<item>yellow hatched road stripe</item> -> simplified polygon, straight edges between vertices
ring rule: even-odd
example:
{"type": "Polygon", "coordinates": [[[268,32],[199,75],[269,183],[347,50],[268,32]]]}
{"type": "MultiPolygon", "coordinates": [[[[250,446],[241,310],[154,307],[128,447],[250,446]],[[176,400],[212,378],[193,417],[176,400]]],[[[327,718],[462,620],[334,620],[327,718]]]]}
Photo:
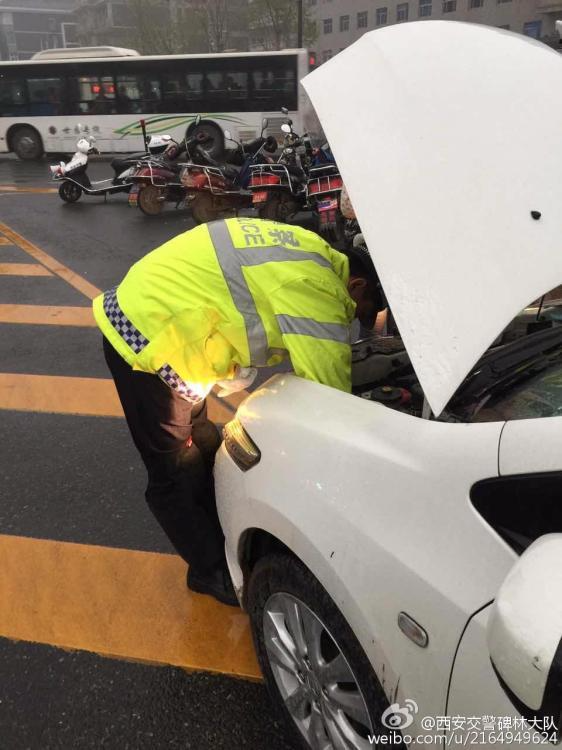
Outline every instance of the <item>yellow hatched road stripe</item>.
{"type": "Polygon", "coordinates": [[[228,674],[259,680],[260,674],[250,637],[248,619],[240,610],[224,606],[207,596],[194,595],[185,588],[185,564],[179,556],[2,535],[0,539],[0,600],[6,605],[0,608],[0,637],[49,644],[65,648],[90,651],[107,656],[228,674]]]}
{"type": "Polygon", "coordinates": [[[25,324],[94,327],[96,326],[91,307],[49,306],[7,304],[0,304],[0,323],[16,323],[25,324]]]}
{"type": "Polygon", "coordinates": [[[91,299],[99,295],[102,291],[79,275],[72,271],[54,258],[4,224],[0,222],[0,231],[6,238],[19,247],[48,269],[63,279],[72,286],[87,297],[91,299]]]}
{"type": "MultiPolygon", "coordinates": [[[[123,417],[122,409],[112,379],[0,373],[0,409],[9,410],[110,417],[123,417]]],[[[214,422],[223,423],[232,419],[234,411],[243,396],[241,393],[223,400],[210,393],[208,400],[208,416],[214,422]]]]}
{"type": "Polygon", "coordinates": [[[30,187],[11,185],[0,185],[0,193],[21,193],[44,194],[50,194],[59,192],[57,188],[46,188],[30,187]]]}
{"type": "Polygon", "coordinates": [[[56,376],[0,373],[0,409],[114,417],[124,416],[112,380],[108,379],[80,378],[56,376]]]}
{"type": "Polygon", "coordinates": [[[21,276],[52,276],[49,270],[40,264],[12,263],[0,263],[0,275],[21,276]]]}

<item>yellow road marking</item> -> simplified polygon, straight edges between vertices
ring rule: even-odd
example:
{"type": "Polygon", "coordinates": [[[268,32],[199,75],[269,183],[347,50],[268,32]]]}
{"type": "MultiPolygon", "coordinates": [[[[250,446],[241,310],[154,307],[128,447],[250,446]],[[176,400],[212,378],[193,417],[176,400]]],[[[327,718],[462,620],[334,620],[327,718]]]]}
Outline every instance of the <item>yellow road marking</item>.
{"type": "MultiPolygon", "coordinates": [[[[0,373],[0,409],[10,410],[111,417],[123,417],[122,409],[112,379],[40,375],[0,373]]],[[[223,423],[232,419],[236,405],[235,401],[217,398],[213,393],[208,400],[208,416],[214,422],[223,423]]]]}
{"type": "Polygon", "coordinates": [[[0,232],[13,243],[17,245],[36,260],[68,283],[87,297],[92,299],[101,293],[101,291],[85,279],[68,268],[51,256],[4,224],[0,222],[0,232]]]}
{"type": "Polygon", "coordinates": [[[115,417],[124,416],[112,380],[108,379],[80,378],[56,376],[0,373],[0,409],[115,417]]]}
{"type": "Polygon", "coordinates": [[[30,187],[11,185],[0,185],[0,193],[21,193],[44,194],[58,193],[58,188],[44,188],[30,187]]]}
{"type": "Polygon", "coordinates": [[[108,656],[260,679],[260,673],[251,642],[247,617],[239,610],[221,605],[208,596],[195,595],[187,591],[185,583],[185,564],[178,556],[11,536],[0,536],[0,600],[5,604],[0,609],[0,636],[93,652],[108,656]]]}
{"type": "Polygon", "coordinates": [[[13,245],[13,243],[5,237],[0,237],[0,245],[13,245]]]}
{"type": "Polygon", "coordinates": [[[49,270],[40,264],[12,263],[0,263],[0,275],[23,276],[52,276],[49,270]]]}
{"type": "Polygon", "coordinates": [[[96,324],[90,307],[50,306],[7,304],[0,304],[0,323],[14,323],[42,325],[40,324],[71,326],[94,327],[96,324]]]}

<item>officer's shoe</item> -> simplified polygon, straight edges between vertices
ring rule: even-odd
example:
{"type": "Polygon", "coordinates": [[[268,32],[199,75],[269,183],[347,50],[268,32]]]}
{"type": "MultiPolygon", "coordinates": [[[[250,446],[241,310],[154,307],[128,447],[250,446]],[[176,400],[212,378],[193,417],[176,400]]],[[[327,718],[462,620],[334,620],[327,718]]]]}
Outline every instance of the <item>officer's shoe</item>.
{"type": "Polygon", "coordinates": [[[212,596],[219,601],[227,605],[238,607],[239,603],[234,589],[230,575],[226,567],[217,568],[209,572],[203,572],[197,571],[190,567],[187,576],[187,585],[190,590],[202,594],[207,594],[212,596]]]}

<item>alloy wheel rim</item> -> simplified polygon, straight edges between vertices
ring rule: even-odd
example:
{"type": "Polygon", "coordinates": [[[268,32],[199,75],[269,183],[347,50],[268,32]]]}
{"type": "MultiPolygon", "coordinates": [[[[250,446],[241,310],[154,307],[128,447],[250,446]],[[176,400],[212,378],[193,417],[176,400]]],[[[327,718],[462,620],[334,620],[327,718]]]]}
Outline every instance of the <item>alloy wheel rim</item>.
{"type": "Polygon", "coordinates": [[[367,738],[374,733],[368,709],[354,672],[335,639],[322,621],[304,602],[288,593],[279,592],[270,596],[265,605],[263,615],[264,638],[269,663],[281,697],[294,722],[313,750],[365,750],[373,747],[367,738]]]}

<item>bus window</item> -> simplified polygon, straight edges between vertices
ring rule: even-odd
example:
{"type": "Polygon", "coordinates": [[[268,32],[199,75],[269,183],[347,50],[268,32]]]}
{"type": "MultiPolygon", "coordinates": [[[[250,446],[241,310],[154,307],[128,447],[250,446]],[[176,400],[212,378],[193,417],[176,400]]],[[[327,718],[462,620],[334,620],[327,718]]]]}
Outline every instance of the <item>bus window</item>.
{"type": "Polygon", "coordinates": [[[6,79],[4,76],[0,76],[0,116],[15,116],[23,114],[26,103],[24,83],[23,80],[11,79],[6,79]]]}
{"type": "Polygon", "coordinates": [[[186,83],[184,73],[179,73],[175,74],[171,73],[162,75],[162,103],[160,109],[163,112],[182,112],[186,111],[186,83]]]}
{"type": "Polygon", "coordinates": [[[84,114],[112,114],[116,113],[115,86],[113,77],[82,76],[68,79],[69,102],[68,113],[73,115],[84,114]]]}
{"type": "Polygon", "coordinates": [[[244,72],[224,72],[207,72],[207,91],[210,96],[217,96],[223,98],[234,98],[243,99],[247,97],[247,74],[244,72]]]}
{"type": "Polygon", "coordinates": [[[201,100],[204,98],[203,87],[203,83],[204,77],[202,73],[188,73],[186,76],[186,98],[193,101],[196,100],[201,100]]]}
{"type": "Polygon", "coordinates": [[[256,108],[266,110],[277,110],[281,106],[285,106],[290,109],[297,109],[296,92],[296,71],[293,60],[286,58],[286,63],[282,60],[279,64],[276,60],[271,66],[262,65],[252,72],[252,99],[255,103],[256,108]]]}
{"type": "Polygon", "coordinates": [[[28,113],[33,116],[42,115],[57,115],[62,114],[61,104],[63,92],[63,80],[59,78],[29,78],[27,81],[29,106],[28,107],[28,113]]]}
{"type": "Polygon", "coordinates": [[[117,93],[117,108],[120,113],[144,113],[151,114],[157,112],[160,99],[160,82],[157,80],[151,80],[141,75],[130,74],[116,77],[117,93]]]}

